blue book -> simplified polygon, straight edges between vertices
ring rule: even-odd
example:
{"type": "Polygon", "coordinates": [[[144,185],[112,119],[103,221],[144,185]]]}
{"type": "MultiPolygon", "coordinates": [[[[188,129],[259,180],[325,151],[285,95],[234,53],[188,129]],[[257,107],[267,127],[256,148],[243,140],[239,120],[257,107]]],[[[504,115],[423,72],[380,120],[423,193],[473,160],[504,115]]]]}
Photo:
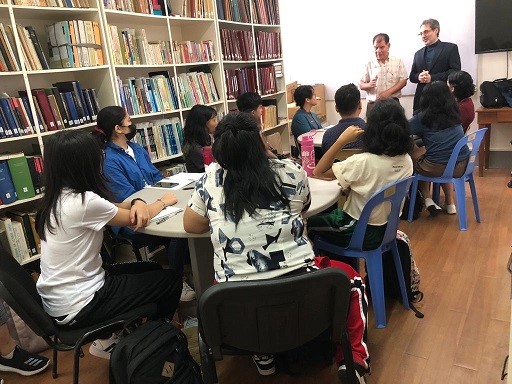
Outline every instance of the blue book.
{"type": "Polygon", "coordinates": [[[6,122],[8,125],[12,133],[12,136],[20,136],[20,133],[11,107],[7,98],[0,98],[0,106],[2,109],[7,121],[6,122]]]}
{"type": "Polygon", "coordinates": [[[74,101],[73,96],[71,92],[61,92],[62,95],[69,112],[70,115],[68,120],[70,124],[71,125],[75,125],[75,126],[80,124],[80,120],[74,101]]]}
{"type": "Polygon", "coordinates": [[[27,96],[22,96],[20,97],[22,101],[28,116],[29,120],[30,123],[32,127],[35,127],[35,123],[27,96]]]}
{"type": "Polygon", "coordinates": [[[12,203],[17,200],[17,197],[12,179],[7,162],[6,160],[0,160],[0,198],[3,203],[6,204],[12,203]]]}

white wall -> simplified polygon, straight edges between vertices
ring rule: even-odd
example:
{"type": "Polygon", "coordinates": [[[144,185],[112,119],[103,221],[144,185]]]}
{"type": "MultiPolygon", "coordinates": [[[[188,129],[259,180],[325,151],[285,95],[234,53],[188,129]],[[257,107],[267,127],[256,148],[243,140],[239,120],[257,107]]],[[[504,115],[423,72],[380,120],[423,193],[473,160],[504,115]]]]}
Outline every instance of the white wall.
{"type": "MultiPolygon", "coordinates": [[[[382,32],[390,34],[391,54],[402,58],[409,73],[414,53],[424,45],[417,34],[422,20],[431,17],[439,20],[441,28],[440,39],[458,44],[463,70],[470,72],[478,86],[483,81],[512,76],[506,67],[512,68],[512,53],[507,56],[506,52],[474,55],[474,0],[447,1],[443,0],[430,0],[426,11],[405,0],[389,0],[384,3],[373,0],[351,2],[350,7],[344,1],[318,0],[314,2],[303,0],[280,0],[281,25],[286,83],[297,81],[304,84],[322,83],[326,85],[326,106],[328,123],[333,124],[340,119],[334,109],[333,94],[338,87],[351,82],[358,84],[365,64],[373,55],[372,37],[376,34],[382,32]],[[404,13],[408,17],[398,17],[404,13]]],[[[491,150],[500,151],[512,151],[512,124],[497,124],[492,127],[491,150]]],[[[412,96],[407,96],[414,93],[415,84],[409,83],[403,91],[404,95],[401,100],[408,116],[412,114],[412,96]]],[[[480,107],[478,91],[473,99],[476,108],[480,107]]],[[[477,129],[476,120],[470,127],[477,129]]]]}

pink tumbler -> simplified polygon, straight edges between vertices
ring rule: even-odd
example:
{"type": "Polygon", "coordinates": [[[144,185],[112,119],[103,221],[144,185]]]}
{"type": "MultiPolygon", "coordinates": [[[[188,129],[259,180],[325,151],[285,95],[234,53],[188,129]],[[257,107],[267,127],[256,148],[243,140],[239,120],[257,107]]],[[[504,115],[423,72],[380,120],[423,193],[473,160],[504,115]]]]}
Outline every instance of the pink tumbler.
{"type": "Polygon", "coordinates": [[[301,148],[301,153],[302,165],[306,172],[308,176],[313,176],[313,171],[315,167],[315,151],[314,147],[313,138],[311,135],[306,135],[302,137],[301,148]]]}

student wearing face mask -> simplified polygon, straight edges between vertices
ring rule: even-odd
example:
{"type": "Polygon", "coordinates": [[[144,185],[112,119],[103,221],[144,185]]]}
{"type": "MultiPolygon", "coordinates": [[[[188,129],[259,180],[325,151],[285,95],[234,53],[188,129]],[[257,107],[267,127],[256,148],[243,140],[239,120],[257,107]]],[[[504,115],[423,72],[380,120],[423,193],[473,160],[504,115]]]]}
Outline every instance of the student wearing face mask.
{"type": "MultiPolygon", "coordinates": [[[[97,117],[97,126],[92,133],[99,141],[104,150],[103,172],[108,181],[107,185],[113,197],[115,203],[121,203],[131,195],[147,186],[152,185],[161,180],[163,176],[159,170],[154,166],[147,151],[142,146],[130,140],[136,135],[136,128],[125,109],[119,106],[108,106],[99,111],[97,117]]],[[[134,232],[128,227],[112,227],[113,231],[118,235],[129,238],[141,246],[151,246],[164,245],[167,251],[170,267],[179,273],[183,273],[183,264],[188,262],[189,258],[187,239],[173,239],[148,235],[134,232]]],[[[189,285],[184,281],[181,301],[189,301],[195,299],[195,293],[189,285]]]]}

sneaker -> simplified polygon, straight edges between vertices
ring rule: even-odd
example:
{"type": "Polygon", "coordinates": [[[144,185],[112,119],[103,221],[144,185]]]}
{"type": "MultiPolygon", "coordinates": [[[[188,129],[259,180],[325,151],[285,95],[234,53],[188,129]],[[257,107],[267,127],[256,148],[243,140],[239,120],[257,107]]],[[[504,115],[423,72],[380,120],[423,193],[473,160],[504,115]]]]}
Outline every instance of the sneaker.
{"type": "Polygon", "coordinates": [[[32,354],[24,350],[20,347],[16,345],[11,359],[0,356],[0,371],[14,372],[24,376],[28,376],[36,374],[47,368],[49,364],[49,359],[43,356],[32,354]]]}
{"type": "Polygon", "coordinates": [[[442,210],[442,208],[435,203],[431,198],[426,198],[425,200],[425,204],[426,208],[432,218],[438,215],[442,210]]]}
{"type": "Polygon", "coordinates": [[[198,319],[195,317],[188,317],[183,323],[183,327],[184,329],[193,327],[197,327],[198,325],[198,319]]]}
{"type": "Polygon", "coordinates": [[[89,353],[94,356],[102,358],[109,360],[112,351],[116,345],[119,340],[119,336],[117,334],[113,334],[109,339],[98,339],[92,342],[89,348],[89,353]]]}
{"type": "Polygon", "coordinates": [[[451,215],[455,215],[457,213],[456,206],[457,205],[452,204],[451,205],[447,205],[445,208],[447,214],[451,215]]]}
{"type": "MultiPolygon", "coordinates": [[[[338,375],[339,383],[344,384],[349,382],[348,379],[346,366],[344,365],[340,365],[338,369],[338,375]]],[[[362,384],[366,384],[365,378],[359,373],[357,369],[355,370],[356,374],[356,383],[362,384]]]]}
{"type": "Polygon", "coordinates": [[[191,301],[195,299],[196,298],[196,294],[194,290],[187,284],[185,280],[183,280],[183,286],[181,294],[180,301],[185,302],[191,301]]]}
{"type": "Polygon", "coordinates": [[[260,375],[265,376],[271,375],[275,373],[276,369],[273,355],[253,355],[252,357],[260,375]]]}

